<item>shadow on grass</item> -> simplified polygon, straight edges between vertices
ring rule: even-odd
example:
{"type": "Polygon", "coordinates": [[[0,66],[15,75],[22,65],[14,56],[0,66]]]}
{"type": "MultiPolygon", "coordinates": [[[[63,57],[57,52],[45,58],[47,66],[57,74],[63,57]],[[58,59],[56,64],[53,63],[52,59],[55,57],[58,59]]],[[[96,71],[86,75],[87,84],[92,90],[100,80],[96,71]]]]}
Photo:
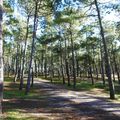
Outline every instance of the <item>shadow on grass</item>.
{"type": "MultiPolygon", "coordinates": [[[[103,81],[97,81],[93,86],[90,81],[82,80],[78,80],[80,81],[76,83],[76,87],[74,90],[73,86],[73,82],[71,80],[71,84],[69,87],[67,84],[67,79],[66,82],[64,85],[65,88],[69,90],[78,91],[89,91],[95,88],[104,90],[105,93],[108,93],[109,91],[108,83],[107,82],[105,87],[102,82],[103,81]]],[[[119,84],[115,84],[115,92],[117,96],[117,100],[118,99],[120,98],[120,85],[119,84]]],[[[53,78],[52,84],[58,85],[62,85],[63,84],[62,80],[58,80],[57,78],[53,78]]],[[[46,79],[50,81],[50,78],[49,77],[46,79]]]]}
{"type": "MultiPolygon", "coordinates": [[[[71,80],[71,84],[72,85],[68,86],[67,81],[66,79],[66,83],[64,85],[65,88],[69,90],[80,91],[87,91],[91,90],[95,88],[104,89],[107,91],[108,89],[108,87],[103,85],[102,83],[95,83],[95,85],[92,85],[90,81],[82,80],[76,83],[76,87],[74,90],[73,86],[73,82],[71,80]]],[[[58,80],[57,78],[53,78],[53,79],[52,83],[58,85],[62,84],[61,85],[63,84],[62,80],[58,80]]],[[[46,79],[50,81],[50,78],[48,78],[46,79]]]]}
{"type": "MultiPolygon", "coordinates": [[[[37,118],[39,117],[32,117],[31,115],[27,115],[26,113],[30,113],[30,109],[31,111],[35,109],[42,108],[46,106],[47,108],[47,101],[43,100],[44,99],[48,97],[49,96],[43,95],[41,95],[40,90],[36,87],[31,88],[30,93],[27,95],[25,95],[25,85],[22,91],[19,91],[19,84],[18,82],[14,83],[13,80],[13,78],[5,78],[4,87],[4,100],[2,104],[3,108],[4,118],[6,120],[43,120],[43,118],[41,117],[37,118]]],[[[36,110],[34,111],[38,112],[36,110]]]]}
{"type": "MultiPolygon", "coordinates": [[[[24,89],[23,91],[19,91],[18,88],[19,88],[19,84],[17,83],[9,83],[9,85],[7,81],[7,84],[5,84],[4,99],[5,99],[3,103],[3,112],[6,114],[5,119],[6,120],[49,120],[48,116],[49,117],[52,117],[47,114],[53,115],[52,116],[53,118],[57,115],[59,114],[60,118],[60,120],[65,119],[78,120],[83,117],[87,119],[85,120],[89,120],[88,117],[93,117],[93,120],[108,120],[106,119],[115,120],[120,120],[120,118],[119,117],[112,114],[113,113],[106,112],[106,111],[94,108],[92,105],[93,104],[99,102],[96,100],[94,100],[94,97],[82,95],[77,97],[84,97],[84,101],[86,99],[93,99],[93,101],[84,103],[77,104],[71,100],[74,98],[70,98],[65,96],[59,96],[59,92],[60,94],[62,89],[63,90],[65,89],[61,88],[61,90],[56,87],[54,88],[53,86],[47,85],[43,82],[39,84],[38,83],[34,85],[30,92],[27,96],[24,93],[24,89]],[[43,114],[39,116],[35,115],[38,114],[40,113],[43,114]],[[44,115],[48,115],[47,117],[43,117],[44,115]],[[34,115],[36,116],[32,116],[31,114],[36,114],[34,115]]],[[[84,83],[80,86],[82,87],[83,84],[84,88],[86,86],[86,89],[90,89],[88,85],[87,87],[84,83]]],[[[106,104],[101,102],[100,106],[106,106],[106,104]]],[[[116,106],[120,107],[119,105],[116,106]]]]}

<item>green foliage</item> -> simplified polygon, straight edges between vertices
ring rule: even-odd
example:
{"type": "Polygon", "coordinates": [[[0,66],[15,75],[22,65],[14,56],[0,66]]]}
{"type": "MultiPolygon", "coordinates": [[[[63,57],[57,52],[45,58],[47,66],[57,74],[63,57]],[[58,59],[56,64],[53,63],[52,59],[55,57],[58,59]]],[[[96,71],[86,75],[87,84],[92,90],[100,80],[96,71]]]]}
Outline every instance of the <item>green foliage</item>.
{"type": "Polygon", "coordinates": [[[6,13],[13,13],[14,11],[12,8],[11,3],[10,2],[6,0],[7,1],[3,1],[3,4],[4,8],[3,8],[6,13]]]}

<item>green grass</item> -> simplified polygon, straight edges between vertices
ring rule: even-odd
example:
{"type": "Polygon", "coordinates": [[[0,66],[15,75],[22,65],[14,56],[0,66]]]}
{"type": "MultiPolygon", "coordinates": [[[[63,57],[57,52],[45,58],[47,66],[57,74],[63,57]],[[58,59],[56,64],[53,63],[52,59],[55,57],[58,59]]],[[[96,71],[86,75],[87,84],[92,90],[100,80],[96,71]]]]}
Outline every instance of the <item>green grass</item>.
{"type": "MultiPolygon", "coordinates": [[[[96,82],[94,86],[93,84],[92,86],[91,81],[81,80],[76,80],[80,82],[77,82],[75,90],[73,87],[73,83],[71,81],[71,86],[68,86],[67,84],[67,80],[66,83],[64,86],[65,88],[69,90],[80,91],[89,91],[95,88],[99,89],[103,89],[105,91],[103,92],[109,94],[109,89],[107,81],[106,82],[106,86],[103,85],[101,80],[101,83],[99,79],[99,82],[96,82]]],[[[115,87],[115,91],[116,99],[120,101],[120,84],[119,86],[118,82],[116,82],[114,83],[115,87]]],[[[62,83],[63,85],[62,80],[58,80],[58,78],[53,78],[53,84],[54,84],[62,85],[62,83]]],[[[50,80],[50,78],[47,78],[47,80],[50,80]]]]}
{"type": "Polygon", "coordinates": [[[14,78],[13,80],[13,77],[5,77],[4,80],[6,82],[13,82],[14,78]]]}
{"type": "Polygon", "coordinates": [[[24,84],[24,88],[21,92],[19,89],[19,82],[14,83],[13,80],[13,78],[12,77],[8,78],[6,77],[4,80],[4,90],[3,95],[4,99],[8,101],[9,102],[3,102],[3,107],[5,107],[4,111],[3,109],[4,113],[4,120],[43,120],[43,118],[38,118],[34,116],[33,117],[28,114],[21,111],[22,110],[23,110],[25,109],[20,107],[22,106],[19,106],[20,104],[18,106],[14,106],[18,104],[15,103],[14,105],[14,100],[12,102],[12,99],[18,100],[30,100],[28,99],[32,100],[33,99],[40,100],[48,96],[44,96],[40,95],[39,91],[37,91],[37,88],[33,87],[32,89],[31,87],[30,93],[27,95],[25,95],[25,86],[24,84]],[[21,109],[18,109],[19,108],[21,109]]]}
{"type": "Polygon", "coordinates": [[[7,117],[4,118],[4,120],[46,120],[44,118],[40,118],[29,116],[24,113],[21,113],[17,110],[13,110],[15,111],[7,112],[7,117]]]}
{"type": "MultiPolygon", "coordinates": [[[[70,86],[67,85],[67,80],[66,82],[64,86],[65,86],[65,88],[69,90],[70,89],[71,90],[82,91],[82,90],[86,91],[90,90],[94,88],[105,89],[107,92],[108,89],[109,88],[102,85],[104,84],[100,83],[95,83],[95,85],[93,85],[92,86],[91,81],[81,80],[79,80],[79,82],[76,83],[76,87],[74,90],[73,86],[73,82],[72,81],[70,86]]],[[[57,78],[53,78],[53,82],[51,83],[55,84],[59,84],[57,85],[61,84],[62,85],[63,84],[62,80],[58,80],[57,78]]],[[[48,78],[46,79],[50,81],[50,78],[48,78]]],[[[42,78],[43,78],[43,77],[42,76],[42,78]]],[[[77,80],[77,81],[78,81],[78,80],[77,80]]]]}
{"type": "MultiPolygon", "coordinates": [[[[4,99],[9,99],[7,100],[15,99],[19,99],[23,100],[30,99],[32,100],[33,99],[41,100],[42,98],[44,101],[44,98],[48,98],[50,96],[44,95],[37,94],[39,93],[38,88],[33,87],[30,91],[31,92],[27,95],[25,95],[25,84],[24,87],[23,91],[19,91],[19,82],[14,83],[13,80],[12,76],[11,78],[5,78],[5,82],[4,84],[5,88],[4,93],[4,99]]],[[[43,120],[43,118],[39,118],[39,119],[35,117],[28,117],[30,116],[25,114],[27,113],[22,113],[19,109],[15,108],[14,109],[11,103],[11,102],[10,102],[6,104],[5,102],[4,106],[10,108],[5,110],[6,117],[3,119],[8,120],[20,120],[18,119],[23,120],[43,120]]],[[[82,80],[80,81],[76,84],[76,89],[73,88],[73,82],[70,87],[69,85],[68,87],[67,82],[66,82],[65,86],[64,84],[65,89],[71,90],[82,91],[89,91],[95,88],[103,89],[104,91],[104,92],[108,93],[108,86],[107,84],[105,88],[102,83],[95,83],[95,85],[92,85],[90,81],[86,81],[82,80]]],[[[117,83],[115,87],[116,89],[116,95],[119,100],[120,98],[120,87],[117,83]]],[[[59,80],[56,78],[53,79],[53,84],[60,85],[62,85],[62,80],[59,80]]],[[[50,81],[50,78],[47,79],[50,81]]]]}

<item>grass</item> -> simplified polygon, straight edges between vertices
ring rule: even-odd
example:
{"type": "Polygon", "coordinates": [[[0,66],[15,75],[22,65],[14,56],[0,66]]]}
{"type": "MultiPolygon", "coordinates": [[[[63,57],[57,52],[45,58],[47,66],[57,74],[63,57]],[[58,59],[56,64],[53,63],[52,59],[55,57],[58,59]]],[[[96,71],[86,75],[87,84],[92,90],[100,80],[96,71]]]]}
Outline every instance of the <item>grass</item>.
{"type": "MultiPolygon", "coordinates": [[[[14,111],[7,112],[7,117],[3,119],[6,120],[38,120],[36,118],[29,116],[31,117],[27,116],[25,115],[27,114],[21,114],[18,110],[14,110],[14,111]],[[22,116],[22,117],[21,118],[21,116],[22,116]]],[[[42,120],[42,119],[41,118],[41,120],[42,120]]]]}
{"type": "MultiPolygon", "coordinates": [[[[82,80],[81,81],[77,80],[78,81],[80,81],[76,83],[76,87],[74,90],[73,86],[73,82],[72,81],[70,86],[67,85],[67,81],[64,86],[65,86],[65,88],[72,90],[81,91],[82,90],[86,91],[90,90],[94,88],[105,89],[107,90],[109,88],[102,85],[104,84],[100,83],[95,83],[95,85],[92,85],[90,81],[82,80]]],[[[62,80],[58,80],[57,78],[53,78],[53,79],[52,83],[55,84],[59,84],[57,85],[62,84],[63,84],[62,80]]],[[[46,79],[50,81],[50,78],[48,78],[46,79]]],[[[45,77],[40,77],[43,78],[45,77]]]]}
{"type": "MultiPolygon", "coordinates": [[[[38,90],[38,88],[34,87],[33,87],[28,95],[25,95],[25,91],[23,88],[23,91],[19,91],[19,82],[14,83],[13,80],[12,76],[11,78],[5,78],[4,87],[4,99],[6,100],[8,100],[3,103],[4,120],[44,120],[44,118],[38,118],[29,114],[26,113],[29,111],[25,111],[25,107],[27,106],[28,108],[26,109],[29,109],[29,106],[26,105],[26,103],[23,104],[20,102],[24,100],[30,100],[27,102],[34,100],[32,99],[36,99],[38,102],[39,100],[42,106],[41,100],[44,100],[48,98],[50,96],[46,95],[43,95],[43,93],[41,94],[38,90]],[[21,101],[19,101],[20,99],[21,101]]],[[[80,81],[76,84],[76,91],[90,91],[95,88],[101,89],[108,93],[108,87],[104,87],[102,83],[95,83],[95,85],[92,85],[90,81],[82,81],[84,80],[80,81]]],[[[53,84],[59,85],[62,84],[62,80],[59,80],[56,78],[53,79],[53,84]]],[[[117,84],[116,88],[117,98],[120,99],[120,87],[117,83],[116,86],[117,84]]],[[[72,85],[74,84],[72,82],[71,86],[68,86],[67,83],[63,86],[67,89],[70,90],[74,90],[72,85]]],[[[43,105],[44,107],[48,105],[47,104],[45,101],[45,105],[43,105]]],[[[34,101],[31,103],[34,104],[34,101]]],[[[30,109],[34,109],[34,107],[30,109]]],[[[50,80],[49,77],[48,80],[50,80]]],[[[28,102],[27,104],[29,104],[28,102]]],[[[24,87],[25,89],[25,86],[24,87]]]]}
{"type": "MultiPolygon", "coordinates": [[[[3,106],[3,110],[4,116],[3,114],[4,120],[43,120],[43,118],[38,118],[34,116],[29,115],[31,114],[27,114],[28,112],[23,108],[29,109],[29,106],[27,105],[26,104],[26,100],[29,100],[27,101],[33,104],[37,104],[31,101],[34,99],[36,99],[38,101],[46,97],[48,96],[46,96],[40,95],[39,90],[38,92],[37,88],[33,87],[30,91],[31,92],[27,95],[25,95],[25,86],[24,84],[24,89],[21,91],[19,91],[19,82],[14,83],[12,77],[8,78],[6,77],[4,81],[4,90],[3,94],[4,98],[3,106]],[[25,101],[25,103],[19,103],[23,101],[24,101],[25,101]]],[[[27,104],[29,104],[28,102],[27,104]]]]}
{"type": "MultiPolygon", "coordinates": [[[[67,81],[64,86],[64,87],[69,90],[80,91],[90,91],[95,88],[100,89],[102,89],[104,92],[105,93],[109,94],[109,89],[108,84],[106,81],[106,85],[105,87],[102,83],[102,81],[100,81],[100,80],[93,85],[92,86],[91,81],[82,80],[78,80],[76,81],[80,81],[76,83],[76,87],[74,90],[73,85],[72,81],[70,86],[67,85],[67,81]]],[[[116,98],[119,102],[120,100],[120,85],[119,84],[115,82],[115,90],[116,98]]],[[[62,80],[58,80],[57,76],[56,78],[53,78],[53,82],[51,83],[58,85],[62,85],[63,84],[62,80]]],[[[50,81],[50,78],[49,77],[46,79],[50,81]]],[[[46,78],[43,77],[39,77],[44,79],[46,78]]]]}

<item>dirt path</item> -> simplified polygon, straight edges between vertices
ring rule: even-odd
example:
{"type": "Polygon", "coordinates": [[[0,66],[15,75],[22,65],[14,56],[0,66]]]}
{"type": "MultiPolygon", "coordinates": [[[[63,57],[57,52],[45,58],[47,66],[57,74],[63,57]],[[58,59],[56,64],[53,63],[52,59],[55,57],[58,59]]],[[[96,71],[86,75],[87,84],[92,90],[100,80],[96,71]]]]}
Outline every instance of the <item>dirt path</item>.
{"type": "MultiPolygon", "coordinates": [[[[49,99],[49,106],[54,109],[52,112],[53,112],[54,116],[56,116],[57,110],[59,114],[57,115],[60,117],[62,116],[64,120],[65,116],[68,118],[65,119],[75,119],[74,117],[76,116],[76,119],[96,119],[96,120],[101,119],[101,120],[105,119],[105,120],[109,118],[110,119],[115,118],[110,116],[114,116],[112,115],[115,114],[118,116],[120,116],[120,103],[115,103],[108,101],[107,102],[108,96],[105,95],[101,96],[100,97],[99,92],[96,91],[95,93],[98,93],[94,95],[94,91],[93,93],[89,92],[79,92],[67,90],[62,87],[63,86],[55,85],[48,83],[48,81],[39,79],[40,80],[35,82],[36,85],[39,85],[40,89],[42,89],[42,92],[47,94],[50,96],[49,99]],[[69,118],[70,115],[69,112],[73,114],[72,118],[69,118]],[[63,113],[62,114],[61,116],[59,112],[63,113]],[[68,113],[68,117],[67,114],[64,113],[68,113]],[[54,110],[55,112],[55,114],[54,115],[54,110]]],[[[118,117],[117,120],[120,119],[120,117],[118,117]]],[[[114,119],[116,120],[116,118],[114,119]]]]}
{"type": "MultiPolygon", "coordinates": [[[[11,104],[12,108],[14,108],[19,109],[19,113],[22,113],[22,115],[29,116],[29,118],[27,116],[24,120],[70,120],[120,120],[120,104],[118,103],[116,103],[108,102],[106,98],[109,97],[105,95],[101,97],[98,92],[93,92],[93,93],[89,92],[78,92],[64,89],[64,87],[59,85],[56,85],[52,84],[45,80],[37,79],[36,79],[34,85],[38,94],[35,95],[41,97],[37,99],[36,98],[26,99],[25,100],[21,99],[15,99],[9,100],[9,104],[11,104]],[[97,93],[98,93],[98,95],[94,95],[94,93],[97,93]],[[37,119],[30,119],[31,117],[35,118],[37,119]]],[[[8,101],[5,102],[8,104],[8,101]]],[[[9,109],[9,106],[8,108],[5,109],[9,109]]]]}

